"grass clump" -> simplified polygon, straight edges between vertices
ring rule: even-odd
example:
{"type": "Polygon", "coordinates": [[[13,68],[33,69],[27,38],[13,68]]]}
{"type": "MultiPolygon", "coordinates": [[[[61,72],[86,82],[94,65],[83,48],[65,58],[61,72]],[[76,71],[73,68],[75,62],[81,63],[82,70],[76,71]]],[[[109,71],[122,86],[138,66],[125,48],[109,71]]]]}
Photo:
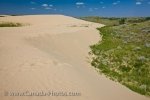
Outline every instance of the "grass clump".
{"type": "Polygon", "coordinates": [[[7,22],[0,22],[0,27],[20,27],[24,25],[20,23],[7,22]]]}
{"type": "Polygon", "coordinates": [[[100,73],[104,74],[111,79],[115,81],[119,82],[132,90],[141,94],[150,96],[150,21],[146,20],[146,21],[141,20],[137,23],[138,17],[135,22],[130,22],[130,23],[125,21],[126,24],[124,24],[124,19],[122,20],[123,19],[119,20],[123,22],[117,26],[106,26],[98,29],[101,33],[102,37],[102,41],[94,45],[90,46],[91,50],[90,54],[92,58],[92,60],[91,65],[98,69],[100,73]]]}

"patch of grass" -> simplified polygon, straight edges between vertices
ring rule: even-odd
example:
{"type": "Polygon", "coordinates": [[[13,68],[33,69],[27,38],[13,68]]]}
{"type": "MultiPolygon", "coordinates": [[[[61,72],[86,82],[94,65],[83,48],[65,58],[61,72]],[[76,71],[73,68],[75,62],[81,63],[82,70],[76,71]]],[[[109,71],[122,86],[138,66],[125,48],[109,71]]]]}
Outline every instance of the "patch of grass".
{"type": "Polygon", "coordinates": [[[89,25],[70,25],[72,26],[68,26],[71,27],[89,27],[89,25]]]}
{"type": "Polygon", "coordinates": [[[104,74],[111,79],[115,81],[119,82],[134,91],[143,95],[147,95],[150,96],[150,23],[149,19],[144,18],[140,19],[136,18],[136,20],[131,18],[131,19],[135,21],[129,21],[125,18],[125,24],[124,21],[120,24],[116,26],[111,25],[100,28],[97,29],[99,30],[103,40],[98,43],[91,46],[90,45],[91,50],[90,54],[92,58],[92,60],[91,65],[98,69],[100,73],[104,74]]]}
{"type": "Polygon", "coordinates": [[[7,22],[0,22],[0,27],[20,27],[24,25],[20,23],[7,22]]]}

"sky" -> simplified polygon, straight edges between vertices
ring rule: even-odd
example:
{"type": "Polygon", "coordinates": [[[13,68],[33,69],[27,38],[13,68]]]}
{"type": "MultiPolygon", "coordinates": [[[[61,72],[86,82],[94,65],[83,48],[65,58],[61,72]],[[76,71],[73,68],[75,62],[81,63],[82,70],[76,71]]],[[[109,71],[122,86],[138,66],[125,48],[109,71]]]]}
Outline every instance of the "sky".
{"type": "Polygon", "coordinates": [[[0,0],[0,12],[1,16],[3,14],[19,15],[30,14],[60,14],[77,17],[84,16],[94,16],[113,17],[132,17],[137,16],[141,17],[146,16],[150,16],[150,0],[0,0]]]}

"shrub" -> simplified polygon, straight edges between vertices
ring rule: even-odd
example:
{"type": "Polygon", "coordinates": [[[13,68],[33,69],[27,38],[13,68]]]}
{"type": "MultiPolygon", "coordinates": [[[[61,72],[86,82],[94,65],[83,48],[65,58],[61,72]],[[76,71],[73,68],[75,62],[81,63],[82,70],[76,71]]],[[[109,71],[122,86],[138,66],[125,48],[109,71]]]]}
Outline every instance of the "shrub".
{"type": "Polygon", "coordinates": [[[125,19],[123,18],[122,17],[119,21],[120,26],[121,24],[125,24],[125,19]]]}
{"type": "Polygon", "coordinates": [[[0,22],[0,27],[20,27],[24,25],[20,23],[18,23],[6,22],[0,22]]]}

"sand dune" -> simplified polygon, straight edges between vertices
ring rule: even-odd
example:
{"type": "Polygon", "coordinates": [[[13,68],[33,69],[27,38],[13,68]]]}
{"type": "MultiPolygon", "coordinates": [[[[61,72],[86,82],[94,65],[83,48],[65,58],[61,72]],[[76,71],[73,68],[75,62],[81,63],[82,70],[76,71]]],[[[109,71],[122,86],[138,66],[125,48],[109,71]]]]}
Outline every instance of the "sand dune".
{"type": "Polygon", "coordinates": [[[147,100],[149,99],[130,90],[123,86],[108,79],[103,76],[98,74],[95,70],[90,64],[87,59],[89,50],[89,45],[98,42],[99,38],[99,33],[96,29],[96,27],[101,27],[104,25],[84,21],[70,17],[61,15],[30,15],[26,16],[9,16],[0,18],[0,21],[21,22],[19,23],[31,24],[23,27],[5,28],[0,28],[0,100],[147,100]],[[81,93],[81,96],[18,96],[3,96],[8,92],[14,92],[37,91],[37,92],[41,91],[45,92],[49,91],[58,92],[62,91],[65,92],[76,92],[81,93]]]}

